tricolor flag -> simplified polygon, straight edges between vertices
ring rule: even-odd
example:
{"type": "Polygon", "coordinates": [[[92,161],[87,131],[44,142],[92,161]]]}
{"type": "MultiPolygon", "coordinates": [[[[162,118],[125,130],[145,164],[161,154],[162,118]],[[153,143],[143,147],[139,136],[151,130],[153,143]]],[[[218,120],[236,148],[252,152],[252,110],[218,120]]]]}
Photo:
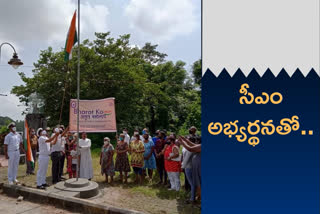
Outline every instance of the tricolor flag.
{"type": "Polygon", "coordinates": [[[76,12],[75,10],[69,29],[66,40],[65,49],[65,55],[64,59],[65,61],[69,61],[71,59],[71,55],[72,49],[74,45],[78,40],[77,39],[76,22],[76,12]]]}
{"type": "Polygon", "coordinates": [[[31,166],[34,167],[34,161],[32,153],[31,145],[30,140],[30,136],[29,129],[26,119],[25,120],[25,124],[24,141],[24,145],[26,152],[26,157],[28,162],[30,162],[31,166]]]}

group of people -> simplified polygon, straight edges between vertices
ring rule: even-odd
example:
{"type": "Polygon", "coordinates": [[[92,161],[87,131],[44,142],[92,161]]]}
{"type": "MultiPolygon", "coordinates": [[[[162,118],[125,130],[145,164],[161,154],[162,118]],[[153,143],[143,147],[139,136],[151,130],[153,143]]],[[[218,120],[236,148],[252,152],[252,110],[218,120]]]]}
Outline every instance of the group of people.
{"type": "MultiPolygon", "coordinates": [[[[81,139],[79,139],[79,147],[77,151],[78,136],[69,132],[69,128],[64,129],[64,125],[59,127],[54,129],[51,138],[47,130],[38,129],[37,134],[39,137],[38,141],[39,149],[39,159],[38,161],[39,165],[37,175],[37,188],[41,189],[45,189],[48,185],[46,182],[46,177],[48,166],[49,158],[51,155],[52,165],[52,184],[56,184],[59,181],[66,179],[62,177],[64,170],[65,160],[67,160],[67,171],[69,175],[69,178],[73,178],[77,177],[77,168],[79,171],[79,178],[85,178],[91,180],[93,177],[93,171],[91,153],[90,149],[91,147],[91,140],[87,138],[85,131],[81,135],[81,139]],[[78,163],[81,163],[78,167],[78,163]]],[[[36,135],[32,135],[31,138],[36,138],[36,135]]]]}
{"type": "MultiPolygon", "coordinates": [[[[181,136],[177,137],[174,133],[167,135],[166,130],[157,130],[154,137],[150,136],[147,128],[143,129],[141,136],[138,130],[134,130],[132,137],[129,136],[127,129],[123,129],[122,133],[116,137],[117,141],[115,148],[111,143],[110,138],[105,137],[100,156],[101,174],[106,176],[106,182],[112,183],[114,178],[115,172],[119,172],[121,182],[127,183],[128,174],[132,169],[135,176],[135,182],[141,185],[147,176],[152,183],[154,169],[157,170],[159,177],[159,183],[168,186],[169,190],[180,191],[180,175],[183,171],[185,178],[185,189],[191,192],[189,202],[194,204],[197,196],[200,200],[201,194],[201,137],[196,134],[197,130],[194,126],[189,129],[189,135],[185,137],[181,136]]],[[[37,178],[37,188],[41,189],[45,189],[48,185],[46,181],[46,177],[50,156],[52,161],[52,185],[63,180],[64,163],[67,159],[67,171],[70,178],[75,178],[79,168],[79,178],[85,178],[91,180],[93,177],[93,170],[91,154],[91,140],[87,136],[85,132],[81,133],[81,138],[78,145],[78,136],[69,132],[69,128],[64,129],[64,126],[56,126],[50,135],[50,129],[38,129],[37,132],[31,128],[29,133],[30,141],[34,163],[36,163],[37,150],[39,150],[37,178]]],[[[5,138],[5,152],[6,156],[9,160],[8,169],[8,179],[10,185],[19,181],[16,178],[20,156],[20,149],[24,150],[22,144],[22,138],[16,131],[15,123],[11,123],[8,127],[11,131],[5,138]]],[[[35,166],[27,162],[27,174],[34,174],[35,166]]]]}
{"type": "MultiPolygon", "coordinates": [[[[52,130],[52,135],[50,132],[50,128],[44,129],[40,128],[36,131],[32,128],[30,129],[29,136],[32,154],[34,162],[27,162],[27,175],[34,174],[36,159],[38,160],[37,183],[37,188],[44,189],[49,186],[46,181],[46,178],[50,156],[52,163],[52,185],[64,179],[62,176],[63,175],[65,159],[67,160],[67,171],[69,174],[69,178],[74,178],[77,174],[77,166],[78,162],[82,162],[79,166],[79,177],[89,179],[93,178],[93,172],[90,146],[91,148],[91,143],[90,139],[87,139],[86,133],[82,133],[81,139],[79,139],[79,149],[76,150],[78,138],[76,134],[71,134],[68,127],[65,130],[64,126],[58,126],[52,130]],[[39,156],[37,157],[37,151],[39,151],[39,156]]],[[[21,135],[16,132],[16,127],[15,123],[11,123],[7,126],[10,132],[6,136],[4,142],[5,155],[8,160],[8,180],[9,184],[20,183],[17,179],[17,175],[20,157],[20,149],[24,154],[26,152],[23,146],[23,141],[21,135]]]]}
{"type": "Polygon", "coordinates": [[[127,183],[128,174],[132,169],[135,175],[135,183],[142,184],[147,175],[151,183],[153,178],[153,171],[157,169],[160,180],[158,184],[168,185],[169,190],[180,191],[180,175],[182,171],[185,175],[185,188],[191,192],[189,202],[194,204],[197,196],[200,200],[201,194],[201,137],[196,134],[197,130],[194,126],[189,129],[190,134],[186,137],[182,136],[178,137],[173,133],[167,135],[166,131],[157,130],[155,136],[151,138],[146,127],[142,132],[142,136],[136,129],[130,139],[127,129],[123,129],[123,133],[117,138],[117,143],[115,149],[108,137],[104,137],[104,144],[102,148],[100,158],[101,172],[106,178],[106,182],[112,182],[116,171],[119,172],[121,182],[127,183]],[[114,154],[116,154],[115,163],[114,162],[114,154]],[[182,152],[179,151],[182,144],[182,152]],[[166,182],[169,178],[170,183],[166,182]],[[129,154],[131,157],[129,163],[129,154]]]}

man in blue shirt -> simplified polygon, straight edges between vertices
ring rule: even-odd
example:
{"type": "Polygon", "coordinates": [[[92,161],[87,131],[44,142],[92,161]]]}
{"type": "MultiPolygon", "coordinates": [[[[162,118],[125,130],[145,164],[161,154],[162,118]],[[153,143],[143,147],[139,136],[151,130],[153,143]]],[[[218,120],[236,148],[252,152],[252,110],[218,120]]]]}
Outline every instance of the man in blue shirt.
{"type": "Polygon", "coordinates": [[[159,131],[158,129],[155,133],[155,135],[152,139],[152,140],[154,143],[154,145],[159,138],[160,129],[159,131]]]}

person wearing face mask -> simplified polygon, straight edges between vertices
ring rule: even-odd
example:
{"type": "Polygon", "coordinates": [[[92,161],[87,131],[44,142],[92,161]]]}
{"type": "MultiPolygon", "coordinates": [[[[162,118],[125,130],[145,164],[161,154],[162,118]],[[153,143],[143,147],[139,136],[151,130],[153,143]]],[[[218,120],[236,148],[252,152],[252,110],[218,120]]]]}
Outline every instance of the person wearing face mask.
{"type": "Polygon", "coordinates": [[[115,170],[113,158],[114,152],[114,148],[112,144],[110,143],[110,139],[107,137],[105,137],[104,140],[104,144],[102,148],[100,156],[101,174],[104,175],[105,175],[106,181],[107,184],[108,182],[108,176],[110,176],[110,184],[113,183],[113,178],[115,174],[115,170]]]}
{"type": "Polygon", "coordinates": [[[120,134],[120,136],[117,143],[116,149],[117,157],[116,155],[115,171],[118,171],[120,174],[120,181],[123,182],[123,172],[124,174],[124,182],[127,183],[127,178],[128,172],[130,172],[131,171],[128,158],[128,153],[127,155],[128,149],[128,144],[124,142],[124,138],[125,138],[124,134],[120,134]]]}
{"type": "Polygon", "coordinates": [[[46,176],[49,162],[50,150],[50,145],[54,145],[56,144],[59,133],[57,133],[49,139],[47,136],[47,134],[46,130],[42,130],[40,136],[38,140],[39,148],[38,168],[37,175],[37,188],[40,189],[44,189],[48,186],[46,182],[46,176]]]}
{"type": "Polygon", "coordinates": [[[123,131],[124,136],[125,134],[124,142],[128,144],[129,147],[130,140],[130,136],[129,136],[127,128],[124,128],[123,131]]]}
{"type": "Polygon", "coordinates": [[[139,134],[139,130],[137,129],[135,129],[133,134],[130,140],[130,142],[132,142],[136,140],[136,136],[139,135],[140,140],[143,141],[142,135],[141,137],[139,134]]]}
{"type": "Polygon", "coordinates": [[[169,190],[179,191],[180,189],[180,172],[181,164],[179,158],[179,149],[175,142],[176,142],[176,138],[174,134],[173,134],[168,137],[168,140],[170,144],[165,146],[164,156],[165,162],[165,168],[168,174],[169,179],[170,181],[171,187],[169,190]]]}
{"type": "Polygon", "coordinates": [[[6,135],[4,142],[4,147],[5,155],[6,159],[9,159],[8,164],[8,179],[9,185],[11,185],[15,182],[16,183],[20,182],[16,179],[19,164],[20,156],[20,148],[25,154],[25,151],[22,144],[22,139],[21,135],[16,132],[16,126],[13,122],[8,125],[8,129],[10,130],[10,133],[6,135]]]}
{"type": "MultiPolygon", "coordinates": [[[[201,141],[201,137],[196,134],[197,130],[195,126],[191,126],[189,129],[189,135],[188,135],[185,137],[193,143],[199,143],[200,145],[201,141]]],[[[184,186],[186,191],[188,192],[191,191],[192,185],[190,184],[188,179],[187,178],[185,171],[185,169],[183,169],[183,171],[185,175],[185,186],[184,186]]]]}
{"type": "Polygon", "coordinates": [[[27,163],[27,169],[26,174],[29,175],[31,174],[34,175],[34,172],[36,160],[36,155],[38,148],[38,138],[36,134],[34,129],[32,127],[30,130],[30,137],[31,149],[34,162],[34,163],[33,167],[32,165],[28,160],[27,163]]]}
{"type": "Polygon", "coordinates": [[[147,128],[144,128],[142,132],[141,140],[144,141],[144,137],[143,136],[144,134],[148,134],[149,137],[147,137],[149,138],[147,139],[152,141],[152,137],[147,133],[149,133],[147,128]]]}
{"type": "Polygon", "coordinates": [[[195,126],[191,126],[189,129],[189,135],[185,137],[193,143],[200,144],[201,144],[201,138],[200,136],[196,134],[197,130],[195,126]]]}
{"type": "Polygon", "coordinates": [[[158,139],[155,144],[155,150],[154,150],[156,158],[156,163],[158,172],[160,179],[159,183],[157,184],[162,184],[167,185],[167,174],[165,170],[164,163],[164,157],[162,153],[163,148],[164,149],[166,141],[165,133],[162,130],[159,134],[158,139]]]}
{"type": "Polygon", "coordinates": [[[91,180],[93,177],[93,170],[91,154],[91,140],[87,138],[87,134],[84,132],[83,132],[79,141],[80,159],[80,170],[79,177],[81,178],[85,178],[89,180],[91,180]]]}
{"type": "Polygon", "coordinates": [[[143,134],[144,140],[144,142],[143,140],[145,150],[144,155],[144,161],[143,174],[146,175],[146,171],[148,171],[148,176],[150,180],[150,182],[152,182],[153,170],[156,169],[156,161],[153,153],[155,146],[151,138],[151,140],[150,141],[149,135],[146,131],[144,135],[143,134]]]}
{"type": "Polygon", "coordinates": [[[131,142],[130,145],[131,161],[131,165],[135,174],[136,178],[136,183],[138,183],[138,181],[141,185],[143,181],[142,173],[142,169],[144,165],[144,154],[145,150],[144,147],[144,143],[139,139],[140,137],[138,132],[135,137],[136,140],[131,142]]]}
{"type": "MultiPolygon", "coordinates": [[[[196,191],[196,192],[198,196],[198,200],[201,200],[201,144],[199,143],[193,143],[189,140],[188,139],[181,136],[180,136],[179,140],[181,144],[182,144],[184,148],[193,154],[190,161],[191,161],[191,171],[189,172],[191,176],[191,182],[193,185],[194,190],[192,191],[196,191]]],[[[196,194],[193,192],[194,196],[196,194]]]]}

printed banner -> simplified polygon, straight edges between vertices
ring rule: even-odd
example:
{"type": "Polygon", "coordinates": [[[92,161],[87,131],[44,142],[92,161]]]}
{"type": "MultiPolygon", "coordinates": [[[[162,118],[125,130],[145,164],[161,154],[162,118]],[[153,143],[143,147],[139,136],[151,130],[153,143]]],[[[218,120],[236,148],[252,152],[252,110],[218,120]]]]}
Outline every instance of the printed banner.
{"type": "Polygon", "coordinates": [[[202,79],[202,143],[203,147],[202,158],[203,178],[202,183],[205,187],[202,192],[202,213],[238,213],[255,214],[284,213],[297,214],[302,213],[315,214],[319,213],[320,147],[319,141],[320,113],[320,84],[319,77],[314,70],[310,71],[306,77],[298,70],[290,77],[283,69],[276,78],[269,69],[262,77],[254,70],[246,77],[240,69],[231,77],[225,69],[217,76],[208,70],[202,79]]]}
{"type": "MultiPolygon", "coordinates": [[[[116,123],[116,119],[114,98],[107,98],[100,100],[80,100],[79,105],[80,105],[79,118],[79,128],[80,132],[117,132],[116,123]]],[[[77,103],[77,99],[70,99],[70,111],[69,124],[71,132],[77,132],[77,110],[78,112],[77,103]]]]}

